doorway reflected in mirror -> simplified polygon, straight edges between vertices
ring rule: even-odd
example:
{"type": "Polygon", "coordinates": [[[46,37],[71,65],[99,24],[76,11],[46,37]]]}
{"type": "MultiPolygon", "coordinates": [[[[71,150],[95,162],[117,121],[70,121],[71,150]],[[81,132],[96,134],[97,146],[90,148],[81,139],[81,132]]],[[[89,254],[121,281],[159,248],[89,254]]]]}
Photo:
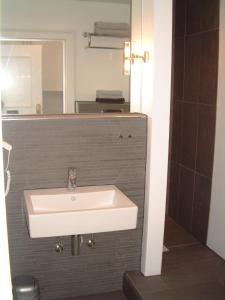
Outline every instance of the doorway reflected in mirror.
{"type": "Polygon", "coordinates": [[[29,114],[58,114],[63,113],[64,92],[63,89],[63,42],[59,41],[15,41],[2,41],[1,50],[1,102],[3,114],[20,114],[24,115],[29,114]]]}

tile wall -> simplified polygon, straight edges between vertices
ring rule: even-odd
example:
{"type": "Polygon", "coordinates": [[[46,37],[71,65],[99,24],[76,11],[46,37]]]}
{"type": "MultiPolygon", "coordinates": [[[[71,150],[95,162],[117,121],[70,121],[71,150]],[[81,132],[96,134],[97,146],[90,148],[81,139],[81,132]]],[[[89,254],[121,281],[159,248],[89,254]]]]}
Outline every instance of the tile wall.
{"type": "Polygon", "coordinates": [[[176,221],[201,241],[205,243],[207,234],[213,163],[215,131],[217,91],[218,61],[219,25],[219,0],[176,0],[174,3],[174,34],[173,85],[172,110],[171,126],[172,130],[171,139],[170,174],[169,185],[169,203],[168,207],[169,215],[173,217],[176,221]]]}
{"type": "Polygon", "coordinates": [[[40,282],[42,300],[54,300],[84,295],[102,293],[122,289],[122,275],[127,270],[138,270],[140,266],[143,219],[145,176],[146,150],[146,116],[137,114],[130,114],[119,117],[110,114],[99,117],[92,115],[86,116],[76,115],[56,117],[21,117],[3,120],[3,135],[5,140],[13,145],[10,163],[12,178],[11,190],[7,198],[7,211],[9,242],[12,276],[25,274],[35,276],[40,282]],[[70,237],[58,237],[30,239],[28,232],[24,212],[24,205],[23,190],[28,189],[63,187],[67,186],[67,177],[68,167],[76,167],[78,175],[77,186],[114,184],[136,203],[139,209],[137,229],[133,230],[94,234],[96,245],[95,249],[88,248],[86,244],[90,236],[85,236],[80,256],[71,256],[70,237]],[[60,254],[56,253],[54,248],[57,241],[62,241],[64,245],[64,251],[60,254]]]}

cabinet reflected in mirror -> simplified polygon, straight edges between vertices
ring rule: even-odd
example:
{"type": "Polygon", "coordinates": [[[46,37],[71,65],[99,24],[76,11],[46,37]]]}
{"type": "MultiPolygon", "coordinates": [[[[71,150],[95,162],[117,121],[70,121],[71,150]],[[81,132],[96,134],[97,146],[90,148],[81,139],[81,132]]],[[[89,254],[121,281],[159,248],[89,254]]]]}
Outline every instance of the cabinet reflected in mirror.
{"type": "Polygon", "coordinates": [[[2,19],[3,34],[1,40],[2,51],[1,56],[2,108],[3,114],[50,114],[73,113],[120,112],[130,112],[130,77],[123,74],[123,42],[130,39],[131,9],[130,1],[125,0],[115,1],[80,1],[76,0],[62,1],[38,1],[34,6],[27,0],[23,0],[20,4],[15,0],[3,0],[2,19]],[[52,38],[53,34],[48,36],[48,32],[62,34],[62,39],[52,38]],[[69,41],[63,38],[63,32],[70,35],[69,41]],[[37,34],[31,37],[32,31],[37,34]],[[16,18],[14,12],[15,8],[17,12],[16,18]],[[46,12],[51,9],[51,13],[46,12]]]}

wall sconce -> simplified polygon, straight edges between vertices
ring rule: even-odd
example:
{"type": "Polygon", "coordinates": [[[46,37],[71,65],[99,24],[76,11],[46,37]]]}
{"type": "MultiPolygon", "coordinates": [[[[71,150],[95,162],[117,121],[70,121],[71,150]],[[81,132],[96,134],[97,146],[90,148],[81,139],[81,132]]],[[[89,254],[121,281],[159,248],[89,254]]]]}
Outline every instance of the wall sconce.
{"type": "Polygon", "coordinates": [[[130,64],[134,64],[136,62],[142,62],[146,63],[149,62],[149,53],[148,51],[131,51],[131,43],[126,41],[124,44],[124,75],[130,75],[130,71],[131,67],[130,64]],[[142,52],[141,54],[140,52],[142,52]]]}

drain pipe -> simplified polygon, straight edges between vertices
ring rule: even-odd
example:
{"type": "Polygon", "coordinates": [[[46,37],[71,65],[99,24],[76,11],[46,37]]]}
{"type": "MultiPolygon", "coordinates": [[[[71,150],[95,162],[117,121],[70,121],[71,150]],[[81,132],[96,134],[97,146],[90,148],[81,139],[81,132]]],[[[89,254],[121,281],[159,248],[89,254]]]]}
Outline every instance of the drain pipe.
{"type": "Polygon", "coordinates": [[[83,243],[83,236],[81,235],[72,235],[71,238],[71,255],[74,256],[79,256],[80,254],[80,249],[83,243]]]}

